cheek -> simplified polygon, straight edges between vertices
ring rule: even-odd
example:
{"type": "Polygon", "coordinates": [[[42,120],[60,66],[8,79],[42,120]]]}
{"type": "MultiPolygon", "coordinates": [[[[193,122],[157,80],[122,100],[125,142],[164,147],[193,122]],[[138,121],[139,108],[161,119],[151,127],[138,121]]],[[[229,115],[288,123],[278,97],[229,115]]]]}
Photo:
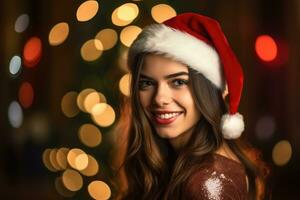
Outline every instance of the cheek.
{"type": "Polygon", "coordinates": [[[193,108],[191,107],[195,108],[195,103],[193,98],[189,90],[185,90],[187,91],[181,91],[181,92],[176,94],[175,98],[179,104],[180,104],[186,108],[186,109],[193,108]]]}
{"type": "Polygon", "coordinates": [[[195,120],[198,120],[200,116],[200,114],[196,106],[194,99],[192,95],[189,91],[185,91],[187,92],[182,93],[179,95],[177,95],[177,102],[184,108],[187,113],[187,116],[186,116],[191,122],[195,120]]]}
{"type": "Polygon", "coordinates": [[[139,99],[142,106],[144,108],[150,105],[151,101],[151,94],[148,92],[139,92],[139,99]]]}

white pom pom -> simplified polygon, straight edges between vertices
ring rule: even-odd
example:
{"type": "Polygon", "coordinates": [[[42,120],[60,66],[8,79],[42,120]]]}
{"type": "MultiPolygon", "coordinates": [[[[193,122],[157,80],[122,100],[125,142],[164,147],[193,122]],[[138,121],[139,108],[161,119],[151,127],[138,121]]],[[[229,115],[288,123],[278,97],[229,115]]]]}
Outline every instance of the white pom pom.
{"type": "Polygon", "coordinates": [[[221,128],[223,136],[226,139],[235,139],[239,138],[244,130],[244,122],[242,114],[236,113],[234,115],[228,114],[223,115],[221,121],[221,128]]]}

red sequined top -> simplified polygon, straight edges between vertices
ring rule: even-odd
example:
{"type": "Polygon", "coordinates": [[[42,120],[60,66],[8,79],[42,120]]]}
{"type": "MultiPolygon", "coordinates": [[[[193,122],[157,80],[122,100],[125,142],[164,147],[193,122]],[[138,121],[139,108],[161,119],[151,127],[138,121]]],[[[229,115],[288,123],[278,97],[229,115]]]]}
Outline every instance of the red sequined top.
{"type": "Polygon", "coordinates": [[[243,165],[235,161],[221,155],[217,154],[212,155],[207,157],[201,166],[201,168],[194,173],[189,179],[187,184],[184,190],[182,199],[189,200],[247,200],[247,188],[246,173],[243,165]]]}

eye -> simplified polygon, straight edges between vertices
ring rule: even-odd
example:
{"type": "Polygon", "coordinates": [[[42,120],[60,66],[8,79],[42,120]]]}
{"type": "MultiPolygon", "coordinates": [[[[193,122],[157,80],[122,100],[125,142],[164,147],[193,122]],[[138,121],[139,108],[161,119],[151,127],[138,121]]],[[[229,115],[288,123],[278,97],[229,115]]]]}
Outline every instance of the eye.
{"type": "Polygon", "coordinates": [[[138,84],[140,90],[143,90],[153,85],[154,85],[153,81],[147,80],[140,80],[138,84]]]}
{"type": "Polygon", "coordinates": [[[172,81],[173,85],[177,87],[178,87],[188,84],[188,80],[182,79],[176,79],[172,81]]]}

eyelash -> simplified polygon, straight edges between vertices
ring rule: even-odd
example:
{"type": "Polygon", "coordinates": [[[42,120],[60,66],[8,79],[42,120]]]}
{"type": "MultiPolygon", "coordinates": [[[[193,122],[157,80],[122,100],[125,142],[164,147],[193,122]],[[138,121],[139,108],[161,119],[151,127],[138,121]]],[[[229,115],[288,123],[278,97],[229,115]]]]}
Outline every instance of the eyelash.
{"type": "MultiPolygon", "coordinates": [[[[139,83],[139,89],[142,90],[148,89],[147,88],[148,86],[155,85],[154,81],[148,80],[140,80],[139,83]],[[149,84],[146,86],[142,84],[144,84],[147,83],[149,84]]],[[[189,81],[190,80],[180,79],[175,79],[171,81],[173,84],[175,88],[179,88],[184,85],[187,85],[189,81]],[[177,83],[176,82],[180,84],[178,85],[174,84],[177,83]]]]}
{"type": "Polygon", "coordinates": [[[148,83],[153,84],[153,82],[148,80],[140,80],[138,84],[140,90],[145,90],[145,87],[149,86],[148,84],[147,86],[143,85],[146,83],[150,84],[148,83]]]}
{"type": "Polygon", "coordinates": [[[179,82],[181,83],[179,86],[188,84],[188,80],[180,79],[174,79],[172,82],[172,83],[179,82]]]}

